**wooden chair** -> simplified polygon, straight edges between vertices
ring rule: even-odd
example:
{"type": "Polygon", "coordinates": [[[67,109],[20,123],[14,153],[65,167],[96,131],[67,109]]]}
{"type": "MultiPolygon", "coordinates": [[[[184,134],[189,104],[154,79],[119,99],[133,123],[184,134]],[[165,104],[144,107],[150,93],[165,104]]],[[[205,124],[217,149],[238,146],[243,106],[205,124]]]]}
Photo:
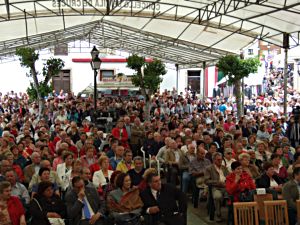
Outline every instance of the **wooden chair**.
{"type": "Polygon", "coordinates": [[[235,202],[237,203],[233,203],[234,213],[234,224],[237,225],[259,225],[258,212],[258,204],[255,202],[235,202]]]}
{"type": "Polygon", "coordinates": [[[300,200],[296,200],[297,214],[297,221],[300,221],[300,200]]]}
{"type": "Polygon", "coordinates": [[[254,195],[254,201],[257,202],[258,206],[258,208],[259,216],[260,220],[265,220],[264,203],[264,201],[269,201],[273,200],[273,195],[271,194],[264,194],[262,195],[254,195]]]}
{"type": "Polygon", "coordinates": [[[287,202],[284,200],[274,200],[272,201],[264,201],[265,221],[265,225],[289,225],[288,210],[287,206],[287,202]]]}

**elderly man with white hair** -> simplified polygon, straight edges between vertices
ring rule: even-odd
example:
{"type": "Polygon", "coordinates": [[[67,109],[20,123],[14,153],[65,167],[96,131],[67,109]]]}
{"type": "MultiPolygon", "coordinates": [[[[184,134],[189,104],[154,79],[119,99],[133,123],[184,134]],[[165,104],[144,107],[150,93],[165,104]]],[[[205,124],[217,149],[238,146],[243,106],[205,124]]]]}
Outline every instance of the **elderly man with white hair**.
{"type": "Polygon", "coordinates": [[[189,185],[191,178],[191,174],[189,171],[189,166],[191,162],[195,159],[196,159],[196,145],[195,145],[191,143],[187,145],[187,151],[184,155],[184,157],[180,158],[179,163],[179,168],[181,169],[182,173],[182,187],[181,187],[183,192],[187,193],[189,185]]]}
{"type": "Polygon", "coordinates": [[[36,152],[33,152],[31,156],[31,159],[32,163],[24,168],[24,173],[25,181],[26,185],[27,183],[28,185],[35,173],[36,175],[41,167],[40,162],[41,162],[41,158],[40,153],[36,152]]]}

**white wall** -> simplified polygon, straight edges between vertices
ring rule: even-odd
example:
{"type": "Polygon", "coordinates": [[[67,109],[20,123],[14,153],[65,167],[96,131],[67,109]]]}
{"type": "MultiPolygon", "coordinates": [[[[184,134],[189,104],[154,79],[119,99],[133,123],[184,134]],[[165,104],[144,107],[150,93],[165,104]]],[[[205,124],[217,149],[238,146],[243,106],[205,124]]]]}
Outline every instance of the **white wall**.
{"type": "Polygon", "coordinates": [[[29,79],[26,75],[26,70],[20,66],[20,65],[19,61],[12,61],[14,62],[9,62],[1,64],[0,65],[1,76],[0,83],[0,92],[4,93],[14,90],[12,91],[19,92],[26,92],[26,90],[29,85],[29,79]]]}

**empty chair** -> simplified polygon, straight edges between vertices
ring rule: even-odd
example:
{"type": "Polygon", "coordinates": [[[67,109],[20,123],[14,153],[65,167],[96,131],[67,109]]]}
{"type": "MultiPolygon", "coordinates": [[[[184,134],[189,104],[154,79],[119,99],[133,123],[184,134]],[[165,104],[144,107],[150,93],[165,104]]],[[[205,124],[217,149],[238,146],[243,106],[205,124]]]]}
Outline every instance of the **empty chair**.
{"type": "Polygon", "coordinates": [[[237,225],[259,225],[258,212],[258,204],[255,202],[235,202],[234,204],[233,202],[234,214],[234,224],[237,225]]]}
{"type": "Polygon", "coordinates": [[[272,201],[264,201],[265,221],[265,225],[289,225],[288,211],[287,206],[287,202],[284,200],[274,200],[272,201]]]}

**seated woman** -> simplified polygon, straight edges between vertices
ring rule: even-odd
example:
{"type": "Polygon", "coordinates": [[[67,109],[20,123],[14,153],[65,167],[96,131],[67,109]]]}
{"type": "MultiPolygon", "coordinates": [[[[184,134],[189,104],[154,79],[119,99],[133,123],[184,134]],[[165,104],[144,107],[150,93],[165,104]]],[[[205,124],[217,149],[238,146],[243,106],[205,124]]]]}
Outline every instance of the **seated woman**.
{"type": "Polygon", "coordinates": [[[256,181],[257,188],[265,188],[267,192],[272,193],[273,195],[273,199],[278,199],[278,193],[281,193],[283,184],[284,183],[282,180],[275,172],[273,164],[269,162],[264,163],[264,167],[265,173],[259,178],[256,181]]]}
{"type": "Polygon", "coordinates": [[[248,173],[250,177],[255,180],[260,174],[256,165],[250,164],[250,155],[247,153],[241,153],[238,158],[243,170],[244,171],[248,173]]]}
{"type": "Polygon", "coordinates": [[[247,191],[255,190],[256,187],[253,181],[253,180],[247,172],[243,170],[241,163],[238,161],[236,161],[231,164],[232,173],[229,174],[226,178],[226,190],[228,194],[233,196],[234,203],[240,201],[240,194],[247,191]]]}
{"type": "Polygon", "coordinates": [[[108,197],[107,202],[108,207],[110,214],[117,224],[131,219],[132,218],[138,218],[139,214],[141,213],[143,204],[141,199],[139,195],[139,189],[131,189],[131,179],[129,175],[124,173],[120,173],[116,179],[116,183],[117,189],[111,191],[108,197]]]}
{"type": "Polygon", "coordinates": [[[101,168],[100,170],[94,173],[93,178],[93,183],[96,188],[102,188],[109,183],[111,176],[112,175],[114,171],[110,170],[109,169],[109,158],[106,156],[101,156],[98,161],[101,168]]]}
{"type": "Polygon", "coordinates": [[[25,215],[25,211],[21,202],[18,197],[14,196],[11,196],[11,184],[7,181],[3,181],[1,182],[0,183],[0,224],[3,225],[26,225],[25,215]]]}
{"type": "Polygon", "coordinates": [[[70,178],[72,171],[73,157],[73,153],[68,151],[64,151],[62,155],[62,156],[64,163],[58,164],[57,167],[57,174],[62,181],[62,191],[66,191],[70,184],[70,178]]]}
{"type": "Polygon", "coordinates": [[[34,198],[32,200],[30,204],[30,212],[32,216],[32,218],[31,225],[49,225],[51,220],[58,220],[62,219],[66,217],[66,208],[60,197],[54,194],[54,190],[53,185],[51,182],[46,181],[42,181],[39,185],[38,187],[38,191],[34,198]]]}
{"type": "MultiPolygon", "coordinates": [[[[39,175],[41,182],[37,184],[34,184],[32,187],[32,192],[31,197],[33,198],[36,194],[38,191],[39,184],[42,182],[50,182],[51,184],[50,179],[50,169],[48,168],[40,168],[38,175],[39,175]]],[[[60,193],[58,187],[56,183],[53,183],[53,188],[56,195],[60,196],[60,193]]]]}
{"type": "Polygon", "coordinates": [[[280,177],[283,182],[287,180],[288,176],[287,170],[286,167],[283,166],[282,161],[282,157],[279,155],[275,153],[271,155],[271,162],[273,166],[275,174],[279,177],[280,177]]]}

